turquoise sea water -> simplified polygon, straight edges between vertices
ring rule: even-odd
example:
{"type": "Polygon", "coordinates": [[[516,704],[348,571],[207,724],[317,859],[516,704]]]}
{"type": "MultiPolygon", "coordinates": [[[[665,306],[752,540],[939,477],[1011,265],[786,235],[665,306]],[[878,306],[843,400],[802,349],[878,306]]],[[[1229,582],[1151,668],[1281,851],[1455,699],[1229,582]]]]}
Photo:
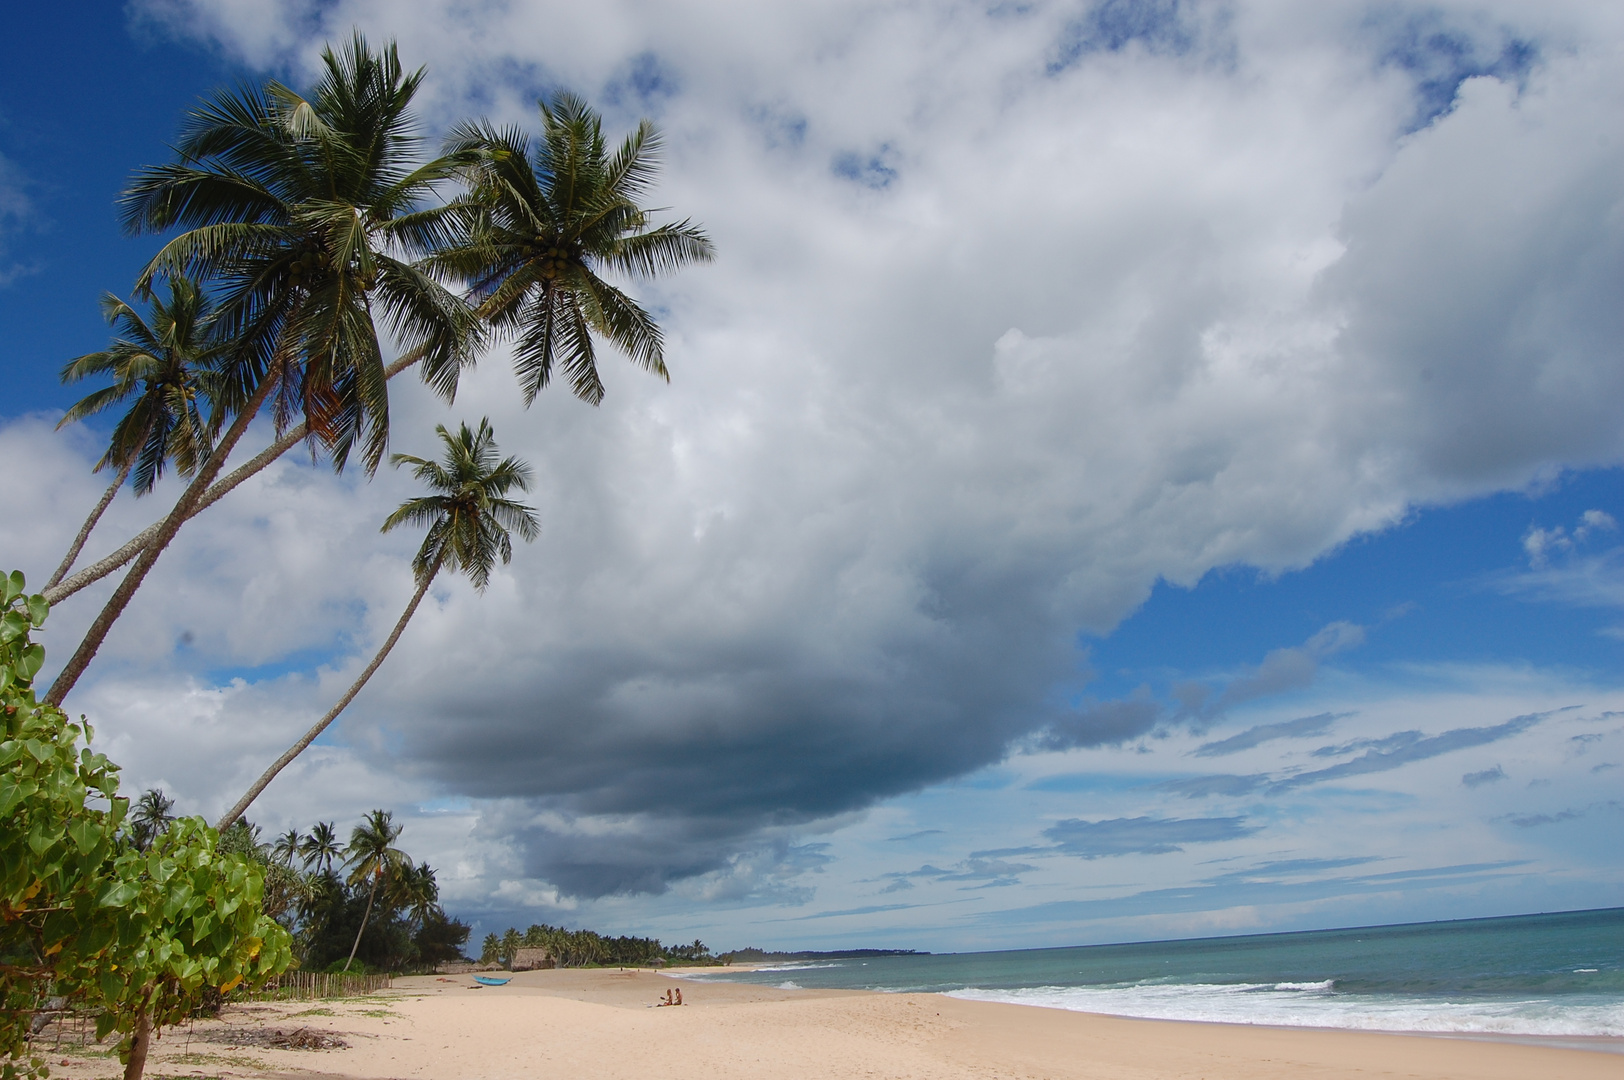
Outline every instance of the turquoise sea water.
{"type": "Polygon", "coordinates": [[[696,977],[791,987],[940,992],[962,997],[1149,1018],[1400,1031],[1447,1032],[1554,1038],[1593,1037],[1624,1039],[1624,908],[1595,911],[1266,935],[1052,949],[803,962],[696,977]]]}

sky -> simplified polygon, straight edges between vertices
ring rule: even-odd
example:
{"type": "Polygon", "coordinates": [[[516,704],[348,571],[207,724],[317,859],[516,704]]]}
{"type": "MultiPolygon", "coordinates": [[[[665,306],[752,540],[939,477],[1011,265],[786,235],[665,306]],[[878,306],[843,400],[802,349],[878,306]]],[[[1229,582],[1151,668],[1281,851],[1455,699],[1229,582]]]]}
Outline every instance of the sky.
{"type": "MultiPolygon", "coordinates": [[[[537,128],[536,97],[568,88],[590,99],[616,134],[648,116],[667,140],[655,205],[705,225],[719,258],[666,279],[626,282],[665,326],[669,385],[608,354],[599,408],[552,389],[524,408],[503,345],[493,346],[450,406],[417,383],[392,387],[392,450],[431,456],[435,424],[490,419],[502,450],[530,462],[541,533],[477,595],[463,579],[441,578],[372,685],[249,811],[268,834],[392,808],[408,851],[438,868],[444,905],[483,933],[540,921],[733,947],[999,949],[1497,915],[1624,904],[1624,677],[1624,303],[1624,13],[1596,3],[1134,2],[723,4],[137,0],[30,7],[0,48],[0,561],[43,582],[100,492],[101,421],[53,429],[83,388],[56,381],[62,363],[109,340],[96,298],[128,289],[160,238],[123,236],[113,200],[133,169],[163,162],[186,109],[216,86],[274,78],[307,85],[323,45],[359,30],[429,70],[417,106],[427,146],[468,116],[537,128]]],[[[66,705],[90,718],[130,793],[161,785],[185,812],[215,817],[353,680],[409,600],[415,536],[377,531],[414,482],[386,466],[373,478],[292,453],[182,530],[66,705]]],[[[154,519],[179,490],[167,481],[149,498],[118,497],[86,552],[93,559],[154,519]]],[[[59,605],[46,629],[49,677],[114,586],[111,579],[59,605]]]]}

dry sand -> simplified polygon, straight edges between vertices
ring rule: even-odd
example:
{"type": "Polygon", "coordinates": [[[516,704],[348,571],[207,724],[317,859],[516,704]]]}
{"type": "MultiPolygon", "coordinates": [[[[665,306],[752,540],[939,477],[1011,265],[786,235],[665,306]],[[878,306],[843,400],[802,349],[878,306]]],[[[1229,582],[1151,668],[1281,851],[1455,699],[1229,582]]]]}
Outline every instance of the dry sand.
{"type": "MultiPolygon", "coordinates": [[[[1132,1020],[1013,1005],[964,1001],[936,995],[794,990],[677,980],[653,972],[564,970],[521,973],[503,988],[475,988],[469,976],[400,978],[392,991],[338,1002],[258,1004],[232,1007],[221,1020],[167,1031],[149,1059],[148,1077],[240,1077],[470,1080],[701,1077],[711,1080],[774,1078],[1098,1078],[1102,1080],[1271,1080],[1275,1078],[1484,1078],[1488,1080],[1624,1080],[1624,1056],[1614,1053],[1434,1037],[1132,1020]],[[343,1049],[297,1050],[264,1045],[297,1030],[338,1037],[350,1045],[343,1049]],[[673,986],[681,986],[687,1003],[681,1008],[652,1007],[673,986]]],[[[117,1059],[52,1056],[53,1075],[78,1079],[117,1075],[117,1059]]]]}

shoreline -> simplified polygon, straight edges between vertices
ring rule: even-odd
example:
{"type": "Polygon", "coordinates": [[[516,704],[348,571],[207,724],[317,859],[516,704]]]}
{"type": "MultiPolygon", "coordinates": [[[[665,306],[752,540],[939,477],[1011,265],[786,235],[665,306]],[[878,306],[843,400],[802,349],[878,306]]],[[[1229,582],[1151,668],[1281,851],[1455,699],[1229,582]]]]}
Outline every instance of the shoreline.
{"type": "MultiPolygon", "coordinates": [[[[1208,1025],[1227,1028],[1381,1035],[1446,1039],[1534,1046],[1624,1055],[1624,1037],[1604,1035],[1551,1034],[1457,1030],[1449,1031],[1390,1028],[1339,1027],[1315,1024],[1293,1024],[1148,1016],[1080,1009],[1038,1002],[984,998],[961,998],[951,991],[916,991],[968,1002],[1007,1005],[1102,1018],[1174,1024],[1208,1025]]],[[[686,970],[709,973],[734,971],[778,970],[771,966],[743,965],[730,966],[717,965],[686,970]]],[[[638,969],[680,980],[690,976],[665,969],[638,969]]],[[[841,992],[887,994],[907,992],[869,989],[849,989],[841,992]]],[[[726,984],[731,981],[700,979],[700,985],[726,984]]],[[[783,991],[790,994],[812,992],[807,987],[783,991]]],[[[737,983],[732,985],[760,985],[737,983]]]]}
{"type": "MultiPolygon", "coordinates": [[[[553,1074],[605,1080],[641,1080],[677,1069],[721,1080],[882,1077],[898,1080],[1005,1077],[1093,1080],[1289,1080],[1307,1076],[1322,1080],[1524,1080],[1532,1076],[1559,1076],[1566,1080],[1613,1080],[1620,1072],[1616,1053],[1481,1039],[1129,1018],[999,1002],[970,1001],[937,994],[839,990],[789,990],[723,981],[688,983],[681,1009],[655,1006],[673,980],[651,970],[563,969],[517,973],[506,987],[477,989],[468,977],[411,976],[374,995],[331,1001],[241,1003],[229,1007],[220,1019],[167,1030],[154,1046],[148,1074],[176,1078],[304,1080],[526,1080],[553,1074]],[[341,1049],[288,1049],[277,1043],[301,1032],[348,1044],[341,1049]]],[[[50,1054],[56,1080],[105,1080],[118,1075],[118,1062],[102,1055],[50,1054]]]]}

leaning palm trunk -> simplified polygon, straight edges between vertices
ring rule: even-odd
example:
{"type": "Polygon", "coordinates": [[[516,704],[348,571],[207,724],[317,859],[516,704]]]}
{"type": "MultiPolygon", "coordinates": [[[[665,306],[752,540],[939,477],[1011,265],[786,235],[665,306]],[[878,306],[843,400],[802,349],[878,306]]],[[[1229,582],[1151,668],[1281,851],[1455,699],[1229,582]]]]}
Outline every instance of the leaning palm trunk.
{"type": "Polygon", "coordinates": [[[347,973],[353,961],[372,909],[378,885],[383,873],[381,869],[374,874],[372,884],[369,894],[368,904],[363,916],[363,920],[359,929],[343,971],[347,973]]]}
{"type": "MultiPolygon", "coordinates": [[[[48,584],[41,594],[54,606],[86,587],[113,573],[139,556],[159,534],[165,523],[161,521],[148,527],[111,554],[78,572],[48,584]]],[[[187,513],[187,520],[205,510],[249,478],[258,473],[306,438],[309,429],[307,424],[300,422],[259,454],[212,485],[187,513]]],[[[385,378],[391,378],[417,363],[427,350],[420,345],[385,368],[385,378]]]]}
{"type": "Polygon", "coordinates": [[[71,568],[100,518],[128,477],[134,466],[136,459],[133,454],[120,469],[113,483],[108,487],[91,513],[81,527],[61,563],[46,584],[45,590],[49,591],[59,583],[71,568]]]}
{"type": "Polygon", "coordinates": [[[216,824],[216,829],[222,832],[236,822],[271,781],[324,731],[352,701],[373,675],[396,644],[429,588],[440,567],[438,561],[421,580],[416,591],[390,634],[369,664],[332,708],[261,775],[242,797],[216,824]]]}
{"type": "Polygon", "coordinates": [[[195,477],[92,624],[75,652],[51,686],[44,699],[47,704],[59,706],[91,662],[112,626],[122,613],[163,551],[196,507],[223,466],[225,461],[278,381],[275,376],[267,376],[256,389],[212,453],[200,466],[195,477]]]}

